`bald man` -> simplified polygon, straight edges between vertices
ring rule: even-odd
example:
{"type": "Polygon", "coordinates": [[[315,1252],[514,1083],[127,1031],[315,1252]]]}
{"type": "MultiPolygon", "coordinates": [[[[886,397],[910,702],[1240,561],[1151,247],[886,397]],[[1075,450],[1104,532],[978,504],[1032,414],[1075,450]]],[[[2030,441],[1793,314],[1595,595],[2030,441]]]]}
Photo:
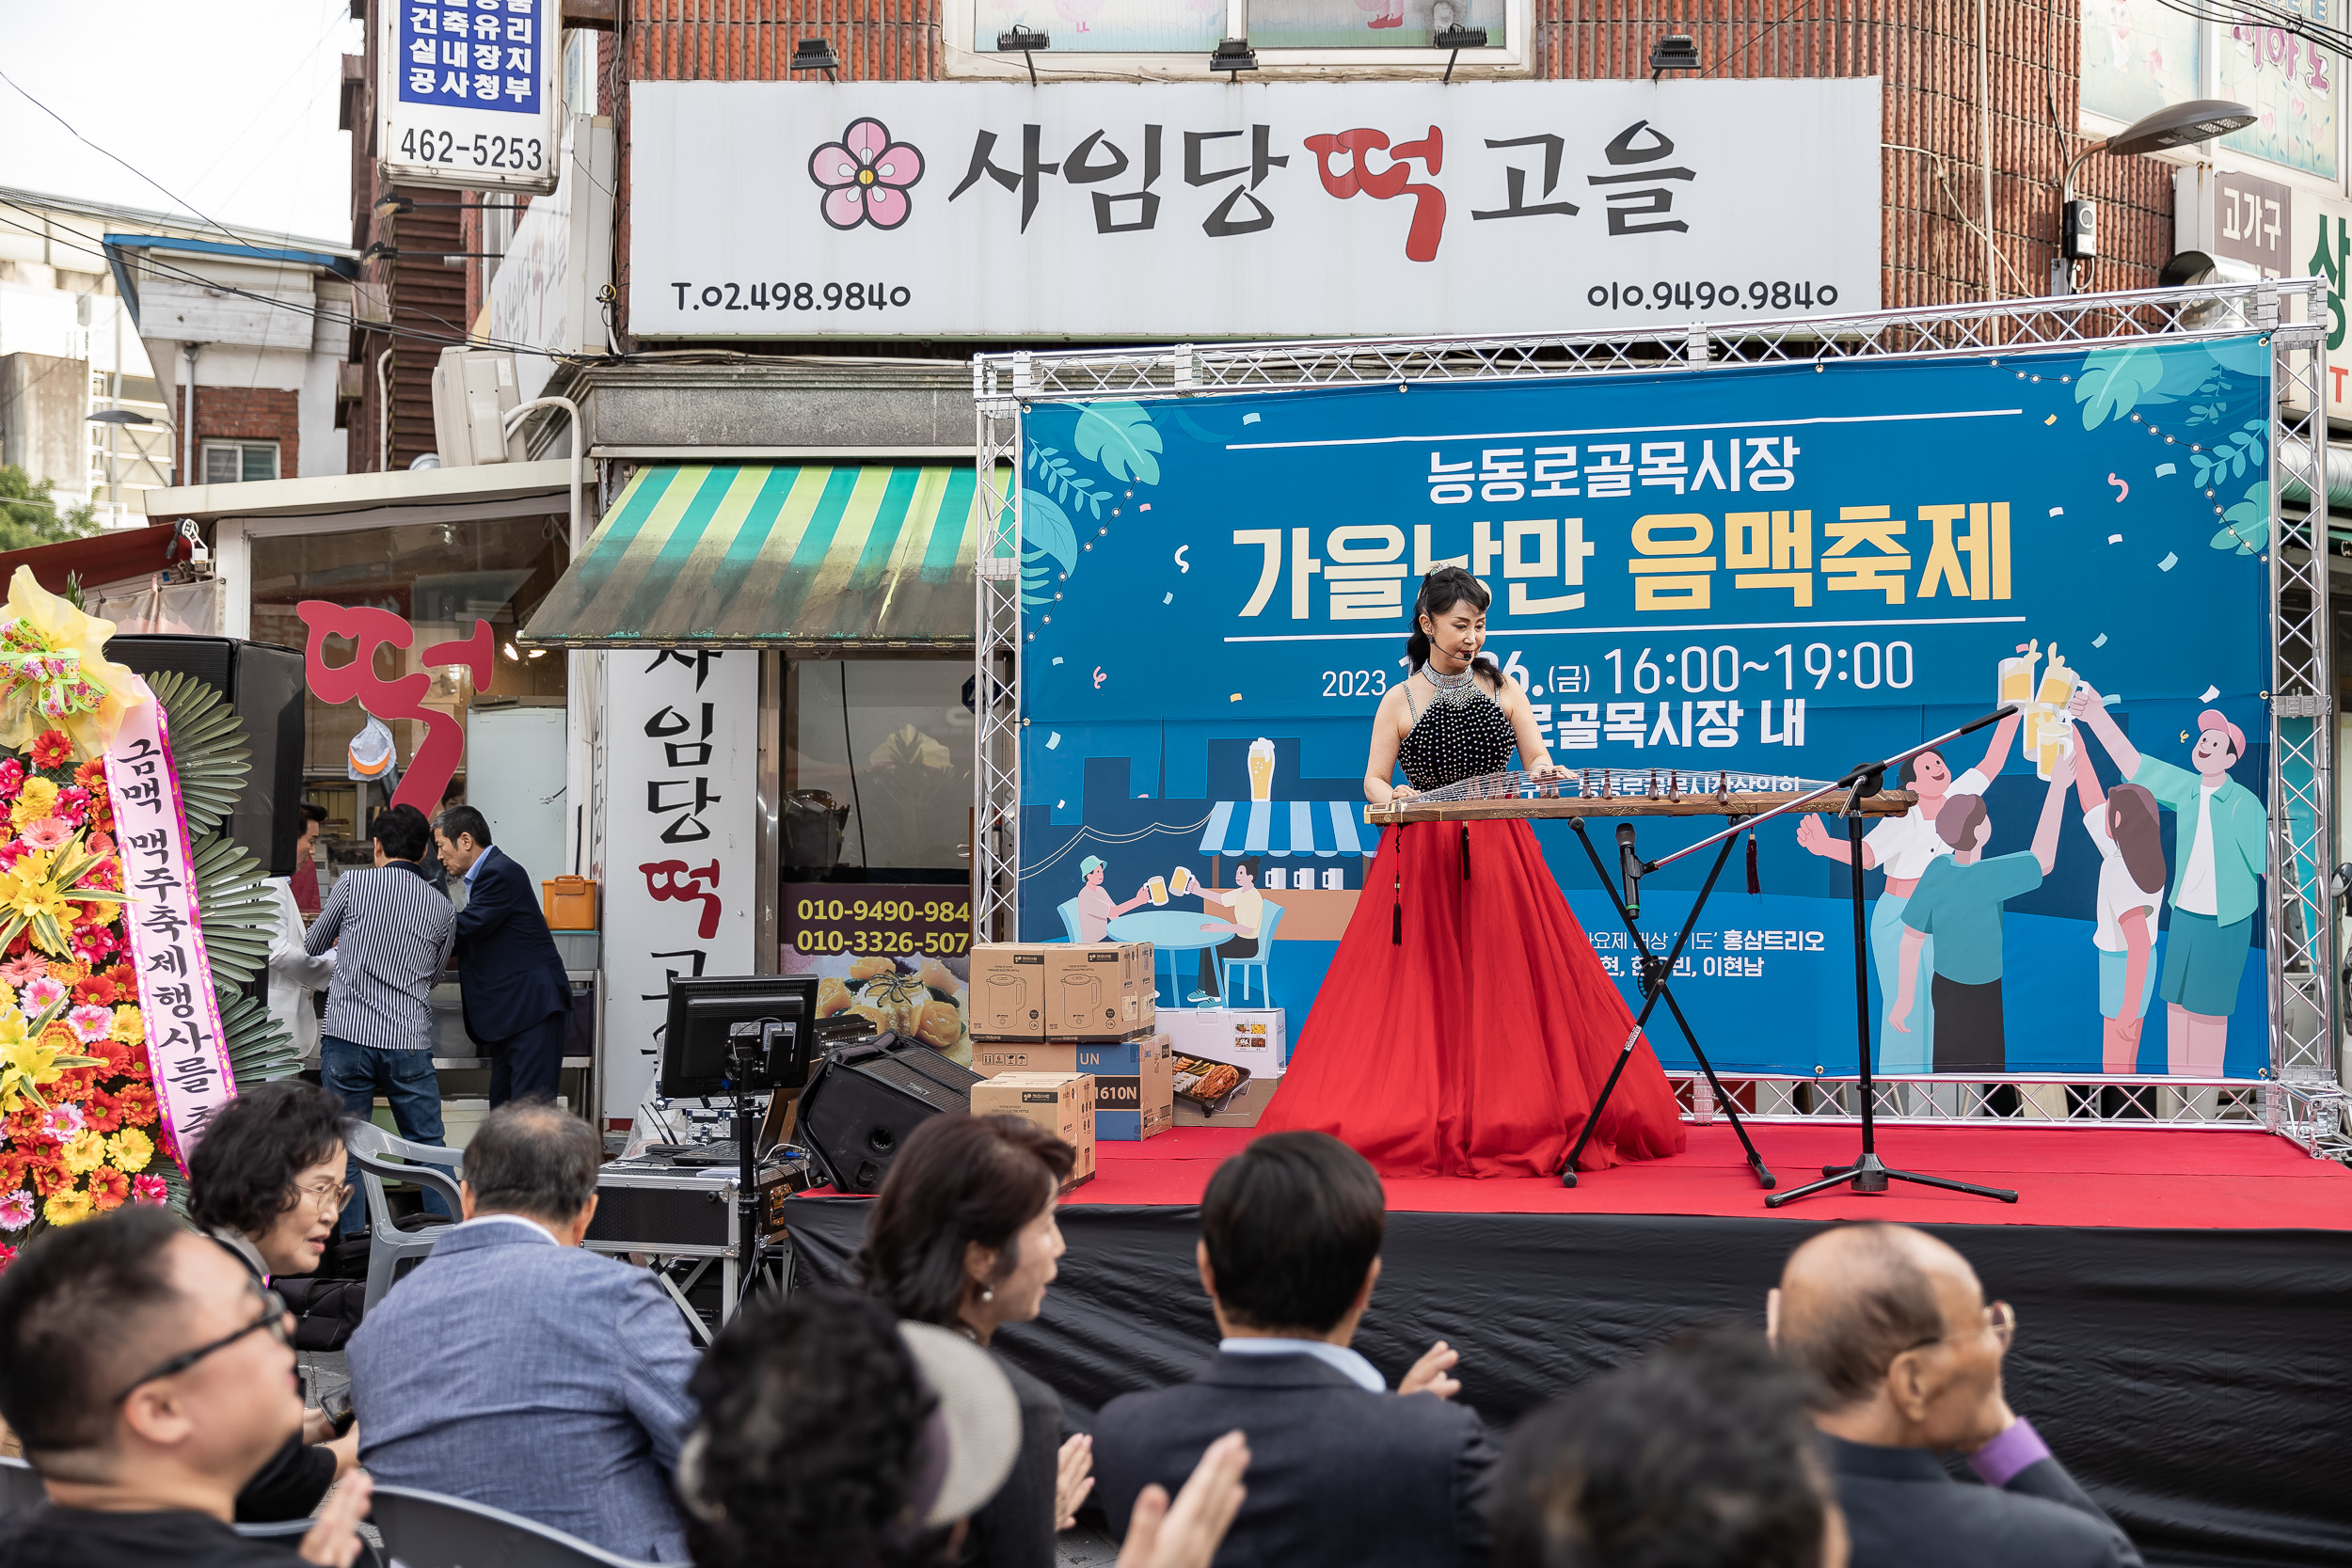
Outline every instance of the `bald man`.
{"type": "Polygon", "coordinates": [[[2127,1538],[2060,1466],[2030,1425],[2011,1411],[2003,1395],[2001,1362],[2015,1334],[2015,1316],[2005,1302],[1987,1304],[1974,1270],[1957,1251],[1919,1230],[1895,1225],[1846,1224],[1823,1231],[1795,1250],[1768,1300],[1768,1332],[1783,1354],[1819,1378],[1828,1403],[1815,1415],[1850,1526],[1852,1568],[1958,1568],[1989,1563],[2034,1564],[2038,1568],[2119,1568],[2142,1562],[2127,1538]],[[1963,1452],[1985,1486],[1954,1483],[1935,1455],[1940,1450],[1963,1452]]]}

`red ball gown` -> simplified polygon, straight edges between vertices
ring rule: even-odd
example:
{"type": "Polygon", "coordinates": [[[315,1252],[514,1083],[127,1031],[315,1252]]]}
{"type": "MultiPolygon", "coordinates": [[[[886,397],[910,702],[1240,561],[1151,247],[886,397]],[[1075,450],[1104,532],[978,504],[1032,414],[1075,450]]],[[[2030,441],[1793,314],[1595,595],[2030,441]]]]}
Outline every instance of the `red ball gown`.
{"type": "MultiPolygon", "coordinates": [[[[1387,1176],[1529,1177],[1559,1172],[1633,1025],[1629,1006],[1569,910],[1525,820],[1409,824],[1386,830],[1359,900],[1259,1131],[1317,1130],[1341,1137],[1387,1176]]],[[[1407,781],[1423,791],[1502,769],[1516,743],[1509,721],[1492,698],[1473,685],[1459,699],[1445,693],[1420,714],[1399,751],[1407,781]]],[[[1579,1163],[1583,1171],[1680,1152],[1685,1142],[1676,1100],[1647,1039],[1639,1041],[1579,1163]]]]}

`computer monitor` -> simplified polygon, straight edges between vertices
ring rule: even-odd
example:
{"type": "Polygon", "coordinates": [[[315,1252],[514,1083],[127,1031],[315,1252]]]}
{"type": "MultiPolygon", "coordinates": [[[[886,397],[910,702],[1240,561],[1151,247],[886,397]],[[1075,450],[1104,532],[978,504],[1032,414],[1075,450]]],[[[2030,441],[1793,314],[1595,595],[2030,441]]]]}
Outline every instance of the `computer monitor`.
{"type": "Polygon", "coordinates": [[[714,1097],[731,1093],[734,1086],[729,1052],[730,1034],[735,1025],[774,1020],[785,1026],[772,1053],[774,1082],[748,1081],[743,1087],[761,1092],[776,1087],[798,1088],[805,1084],[818,979],[813,974],[673,978],[669,988],[658,1094],[666,1099],[714,1097]]]}

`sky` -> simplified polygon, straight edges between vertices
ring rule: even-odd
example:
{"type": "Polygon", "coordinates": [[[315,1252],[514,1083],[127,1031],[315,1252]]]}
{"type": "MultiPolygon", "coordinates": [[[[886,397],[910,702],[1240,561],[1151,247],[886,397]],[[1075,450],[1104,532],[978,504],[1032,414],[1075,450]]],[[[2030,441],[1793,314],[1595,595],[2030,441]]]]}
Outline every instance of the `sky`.
{"type": "Polygon", "coordinates": [[[342,55],[362,51],[362,24],[350,19],[348,0],[0,0],[0,71],[15,87],[0,81],[0,185],[194,215],[347,245],[350,135],[336,130],[342,55]],[[89,149],[26,98],[27,93],[121,164],[89,149]]]}

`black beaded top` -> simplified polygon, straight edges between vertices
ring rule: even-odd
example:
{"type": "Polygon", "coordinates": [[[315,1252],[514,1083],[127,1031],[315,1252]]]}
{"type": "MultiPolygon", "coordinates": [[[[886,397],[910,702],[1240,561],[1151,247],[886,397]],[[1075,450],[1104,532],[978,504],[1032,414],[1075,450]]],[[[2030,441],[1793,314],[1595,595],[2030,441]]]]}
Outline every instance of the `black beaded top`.
{"type": "Polygon", "coordinates": [[[1458,700],[1443,694],[1422,710],[1400,746],[1400,762],[1413,789],[1426,791],[1502,770],[1518,741],[1513,726],[1493,697],[1473,684],[1458,700]]]}

